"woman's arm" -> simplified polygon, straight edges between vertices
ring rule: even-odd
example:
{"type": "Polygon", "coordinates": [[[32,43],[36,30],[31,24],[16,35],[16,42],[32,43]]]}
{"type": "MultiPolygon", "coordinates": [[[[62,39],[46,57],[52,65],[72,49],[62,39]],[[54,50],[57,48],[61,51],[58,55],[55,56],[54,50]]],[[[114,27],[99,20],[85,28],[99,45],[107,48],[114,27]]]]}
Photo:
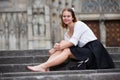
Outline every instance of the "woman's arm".
{"type": "Polygon", "coordinates": [[[53,46],[55,47],[51,49],[50,48],[49,53],[52,54],[58,50],[61,50],[68,47],[73,46],[71,44],[64,40],[63,40],[59,43],[57,43],[53,46]]]}
{"type": "Polygon", "coordinates": [[[63,40],[59,43],[56,43],[54,46],[54,47],[56,50],[60,50],[70,47],[74,45],[72,42],[68,42],[68,41],[63,40]]]}

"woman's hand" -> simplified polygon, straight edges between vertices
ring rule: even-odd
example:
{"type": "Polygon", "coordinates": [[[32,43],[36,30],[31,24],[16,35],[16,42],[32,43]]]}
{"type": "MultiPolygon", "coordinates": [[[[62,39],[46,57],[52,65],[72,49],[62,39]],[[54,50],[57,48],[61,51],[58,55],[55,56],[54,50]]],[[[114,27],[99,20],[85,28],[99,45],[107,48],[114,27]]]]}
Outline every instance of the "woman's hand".
{"type": "Polygon", "coordinates": [[[55,43],[54,48],[54,49],[58,50],[62,50],[69,47],[73,46],[74,44],[70,42],[63,40],[59,43],[55,43]]]}
{"type": "Polygon", "coordinates": [[[49,54],[51,55],[57,51],[53,48],[49,50],[49,54]]]}
{"type": "Polygon", "coordinates": [[[57,50],[61,50],[61,45],[59,43],[55,43],[54,48],[57,50]]]}

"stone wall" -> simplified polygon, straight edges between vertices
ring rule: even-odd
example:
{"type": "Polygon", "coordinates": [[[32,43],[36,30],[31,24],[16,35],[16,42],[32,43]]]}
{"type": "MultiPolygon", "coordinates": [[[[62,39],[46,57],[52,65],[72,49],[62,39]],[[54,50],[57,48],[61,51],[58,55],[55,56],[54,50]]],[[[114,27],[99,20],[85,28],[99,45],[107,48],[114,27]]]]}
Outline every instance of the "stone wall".
{"type": "Polygon", "coordinates": [[[120,47],[120,0],[0,0],[0,50],[17,50],[36,49],[48,49],[52,47],[54,43],[59,42],[62,38],[63,40],[63,35],[66,30],[61,29],[60,16],[62,9],[66,7],[70,7],[75,9],[75,14],[77,15],[78,19],[84,21],[93,30],[95,34],[98,38],[105,46],[110,47],[120,47]]]}

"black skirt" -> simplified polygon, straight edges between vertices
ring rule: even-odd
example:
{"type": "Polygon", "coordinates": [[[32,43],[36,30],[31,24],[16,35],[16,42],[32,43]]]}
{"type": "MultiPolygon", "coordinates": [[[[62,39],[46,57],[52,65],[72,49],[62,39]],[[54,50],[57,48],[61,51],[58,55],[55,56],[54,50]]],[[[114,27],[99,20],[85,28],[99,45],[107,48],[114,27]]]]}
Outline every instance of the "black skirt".
{"type": "Polygon", "coordinates": [[[77,60],[84,61],[88,59],[89,57],[89,61],[87,63],[87,67],[85,68],[90,69],[105,69],[114,68],[114,64],[111,57],[107,51],[101,43],[102,42],[97,41],[99,40],[96,40],[92,41],[88,43],[84,46],[83,47],[75,46],[70,47],[70,49],[71,53],[75,56],[77,60]]]}

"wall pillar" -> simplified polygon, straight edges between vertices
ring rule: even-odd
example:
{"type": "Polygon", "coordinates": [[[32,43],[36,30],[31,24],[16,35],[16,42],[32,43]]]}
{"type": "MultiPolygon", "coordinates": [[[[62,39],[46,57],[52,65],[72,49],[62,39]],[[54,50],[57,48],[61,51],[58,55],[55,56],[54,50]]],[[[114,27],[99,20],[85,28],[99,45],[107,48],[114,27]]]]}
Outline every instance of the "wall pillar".
{"type": "Polygon", "coordinates": [[[105,47],[106,45],[106,28],[103,20],[100,20],[99,24],[100,28],[100,40],[105,47]]]}

